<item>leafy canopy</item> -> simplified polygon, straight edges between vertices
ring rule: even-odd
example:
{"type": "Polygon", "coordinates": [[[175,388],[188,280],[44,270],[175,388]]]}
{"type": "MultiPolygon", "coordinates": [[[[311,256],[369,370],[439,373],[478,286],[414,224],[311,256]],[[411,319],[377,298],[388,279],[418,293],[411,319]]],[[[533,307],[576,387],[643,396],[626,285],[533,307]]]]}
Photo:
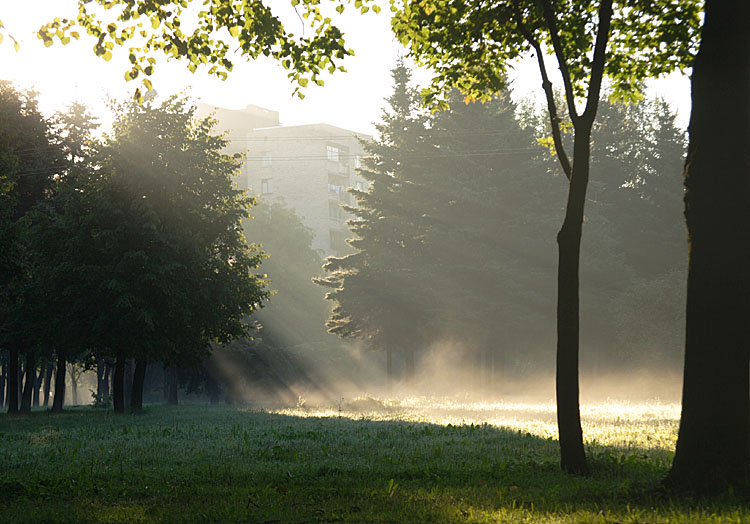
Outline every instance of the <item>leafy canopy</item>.
{"type": "MultiPolygon", "coordinates": [[[[589,0],[418,0],[391,0],[393,31],[418,62],[434,71],[433,83],[425,94],[430,103],[445,105],[445,96],[451,87],[457,87],[471,99],[488,99],[489,95],[499,91],[514,61],[536,48],[547,54],[554,52],[572,95],[580,99],[584,96],[591,73],[594,44],[593,34],[597,28],[600,2],[589,0]]],[[[613,96],[620,98],[636,98],[643,79],[664,74],[690,66],[697,48],[702,2],[698,0],[619,0],[614,3],[603,74],[611,81],[613,96]]]]}
{"type": "MultiPolygon", "coordinates": [[[[95,38],[94,53],[107,61],[112,58],[115,46],[128,46],[131,68],[125,74],[125,80],[133,80],[142,75],[151,76],[156,65],[156,55],[162,54],[171,59],[187,59],[189,71],[194,72],[201,66],[207,66],[209,74],[225,79],[232,69],[235,50],[244,58],[255,59],[262,55],[276,59],[289,71],[288,76],[296,84],[295,93],[301,96],[300,89],[306,87],[310,81],[322,86],[321,72],[327,70],[331,73],[345,68],[337,62],[354,52],[346,48],[341,30],[321,11],[320,0],[290,0],[290,5],[298,15],[302,28],[302,36],[297,36],[285,28],[271,3],[258,0],[206,0],[200,3],[189,0],[170,1],[158,0],[78,0],[78,13],[75,19],[57,18],[41,27],[37,36],[49,47],[56,39],[65,44],[80,37],[79,27],[95,38]],[[305,25],[310,27],[311,34],[305,35],[305,25]]],[[[363,13],[381,10],[377,5],[368,6],[372,0],[354,0],[354,8],[363,13]]],[[[338,13],[342,13],[350,0],[329,0],[338,13]]],[[[147,89],[151,89],[151,81],[145,77],[142,82],[147,89]]],[[[135,97],[141,97],[138,89],[135,97]]]]}

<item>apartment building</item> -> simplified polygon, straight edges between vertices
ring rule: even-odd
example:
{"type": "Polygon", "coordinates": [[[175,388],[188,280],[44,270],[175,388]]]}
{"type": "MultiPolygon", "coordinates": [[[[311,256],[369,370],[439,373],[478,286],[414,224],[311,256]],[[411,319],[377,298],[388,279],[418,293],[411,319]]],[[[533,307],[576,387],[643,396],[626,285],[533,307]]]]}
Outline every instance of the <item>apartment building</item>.
{"type": "Polygon", "coordinates": [[[281,199],[296,211],[303,223],[313,231],[313,248],[320,250],[325,256],[344,254],[350,249],[344,240],[350,235],[345,222],[351,216],[343,210],[342,204],[354,204],[353,198],[347,191],[348,187],[365,188],[367,183],[356,172],[365,153],[360,141],[371,137],[327,124],[280,126],[278,113],[251,105],[243,110],[231,110],[201,106],[198,114],[205,114],[213,110],[221,131],[226,130],[230,143],[228,152],[246,152],[245,166],[238,185],[260,196],[262,200],[281,199]]]}

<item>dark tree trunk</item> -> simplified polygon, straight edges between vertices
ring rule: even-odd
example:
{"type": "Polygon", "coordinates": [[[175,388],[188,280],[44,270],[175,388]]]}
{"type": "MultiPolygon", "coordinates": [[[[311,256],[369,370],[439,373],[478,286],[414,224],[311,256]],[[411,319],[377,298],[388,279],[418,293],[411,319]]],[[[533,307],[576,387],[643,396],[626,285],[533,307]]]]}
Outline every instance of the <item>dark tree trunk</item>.
{"type": "Polygon", "coordinates": [[[130,409],[132,413],[141,413],[143,406],[143,395],[146,369],[147,365],[145,361],[137,360],[135,364],[133,375],[133,380],[131,390],[131,394],[130,409]]]}
{"type": "Polygon", "coordinates": [[[44,377],[43,394],[44,398],[43,402],[43,406],[46,407],[49,405],[50,394],[51,390],[51,383],[53,374],[55,367],[53,363],[49,363],[46,368],[44,377]]]}
{"type": "Polygon", "coordinates": [[[20,411],[27,414],[31,413],[33,391],[36,381],[36,359],[33,351],[29,348],[27,348],[26,363],[26,376],[21,401],[21,406],[20,411]]]}
{"type": "Polygon", "coordinates": [[[125,409],[124,397],[125,365],[124,361],[121,357],[117,357],[114,369],[112,390],[113,394],[113,405],[115,413],[124,413],[125,409]]]}
{"type": "Polygon", "coordinates": [[[747,151],[750,144],[750,35],[746,25],[750,17],[750,4],[745,0],[707,0],[699,54],[695,60],[692,77],[692,109],[689,127],[690,140],[685,171],[685,210],[689,241],[689,257],[684,378],[681,419],[674,461],[666,483],[676,488],[703,490],[722,489],[728,485],[747,482],[750,472],[750,344],[747,327],[750,316],[750,158],[747,151]]]}
{"type": "Polygon", "coordinates": [[[386,351],[387,383],[387,391],[389,396],[392,395],[393,389],[393,372],[392,349],[388,348],[386,351]]]}
{"type": "Polygon", "coordinates": [[[8,347],[9,354],[8,365],[8,413],[18,413],[19,405],[19,355],[18,346],[13,342],[11,342],[8,347]]]}
{"type": "Polygon", "coordinates": [[[4,407],[6,398],[5,392],[7,383],[7,363],[3,357],[1,352],[0,355],[0,407],[4,407]]]}
{"type": "Polygon", "coordinates": [[[104,365],[104,374],[102,386],[102,395],[104,395],[104,399],[109,398],[110,394],[110,378],[112,367],[110,364],[106,363],[104,365]]]}
{"type": "MultiPolygon", "coordinates": [[[[178,405],[178,381],[177,366],[171,366],[168,370],[169,381],[168,402],[169,405],[178,405]]],[[[227,398],[230,398],[228,391],[227,398]]]]}
{"type": "Polygon", "coordinates": [[[65,356],[59,352],[56,366],[55,379],[55,387],[52,411],[55,412],[62,412],[64,403],[65,389],[66,363],[65,356]]]}
{"type": "Polygon", "coordinates": [[[78,405],[78,397],[77,393],[78,381],[78,375],[76,375],[75,369],[73,365],[70,365],[69,370],[72,397],[72,405],[78,405]]]}
{"type": "Polygon", "coordinates": [[[591,124],[585,122],[576,126],[572,175],[570,181],[565,219],[557,238],[559,249],[558,282],[556,379],[557,414],[561,455],[561,466],[564,471],[577,474],[586,474],[588,469],[583,443],[579,401],[579,267],[583,217],[589,173],[590,135],[591,124]]]}

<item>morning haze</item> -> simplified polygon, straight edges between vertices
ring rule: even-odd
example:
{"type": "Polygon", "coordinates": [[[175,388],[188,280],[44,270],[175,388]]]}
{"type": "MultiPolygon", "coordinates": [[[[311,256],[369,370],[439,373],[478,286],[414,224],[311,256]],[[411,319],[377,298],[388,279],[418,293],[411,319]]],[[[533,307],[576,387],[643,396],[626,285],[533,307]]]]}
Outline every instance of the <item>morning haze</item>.
{"type": "Polygon", "coordinates": [[[750,56],[743,26],[750,8],[739,2],[592,0],[454,1],[128,2],[37,0],[34,7],[0,7],[0,223],[0,406],[0,504],[4,522],[706,522],[743,522],[750,519],[750,360],[743,327],[750,309],[748,172],[750,56]]]}

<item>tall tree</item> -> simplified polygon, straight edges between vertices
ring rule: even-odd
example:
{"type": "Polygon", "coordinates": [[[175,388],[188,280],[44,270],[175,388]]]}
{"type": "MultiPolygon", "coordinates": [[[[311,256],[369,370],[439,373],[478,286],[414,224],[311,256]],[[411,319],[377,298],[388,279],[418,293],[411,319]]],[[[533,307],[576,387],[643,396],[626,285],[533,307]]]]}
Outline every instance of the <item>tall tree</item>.
{"type": "Polygon", "coordinates": [[[558,421],[562,469],[574,473],[585,473],[588,469],[583,445],[579,403],[578,363],[579,359],[579,273],[581,236],[590,166],[591,134],[599,103],[603,78],[609,77],[617,95],[633,95],[644,77],[662,74],[689,64],[698,23],[698,1],[687,0],[675,6],[666,1],[650,2],[602,0],[598,1],[577,0],[479,1],[458,2],[450,0],[427,2],[395,0],[396,11],[392,24],[397,36],[419,63],[428,64],[435,73],[429,101],[445,104],[439,97],[455,86],[471,97],[485,99],[502,87],[508,65],[529,49],[537,59],[547,104],[555,150],[562,169],[570,183],[564,220],[558,235],[557,377],[556,382],[558,421]],[[547,52],[553,54],[561,73],[568,116],[573,126],[573,153],[571,161],[562,140],[558,111],[544,56],[547,52]]]}
{"type": "Polygon", "coordinates": [[[743,1],[707,0],[700,49],[693,68],[692,81],[692,109],[689,126],[689,144],[685,168],[685,211],[689,240],[687,315],[682,413],[674,462],[666,482],[680,487],[714,489],[747,481],[750,474],[750,346],[747,335],[747,319],[750,315],[750,159],[746,153],[750,140],[750,33],[746,25],[750,17],[750,3],[743,1]]]}
{"type": "Polygon", "coordinates": [[[46,222],[38,230],[37,244],[46,268],[40,281],[58,300],[48,302],[49,315],[59,327],[56,340],[66,347],[83,348],[116,358],[113,393],[117,412],[123,409],[125,359],[136,359],[131,409],[140,410],[146,362],[159,361],[168,365],[197,363],[210,349],[211,341],[223,342],[248,333],[251,327],[247,317],[266,296],[262,281],[253,273],[262,258],[258,249],[245,243],[240,222],[247,215],[253,200],[232,187],[231,177],[239,165],[239,159],[221,154],[225,139],[210,135],[215,121],[194,119],[194,109],[181,98],[171,98],[160,105],[127,103],[119,108],[112,136],[108,136],[98,152],[98,169],[87,171],[64,185],[54,206],[46,208],[46,222]]]}
{"type": "Polygon", "coordinates": [[[30,302],[31,266],[27,234],[31,222],[30,212],[49,195],[55,175],[62,171],[60,152],[53,142],[51,124],[39,113],[35,93],[18,91],[9,82],[0,82],[0,344],[9,350],[8,374],[8,410],[12,413],[19,410],[19,354],[28,353],[33,361],[32,349],[33,339],[29,337],[28,315],[23,315],[33,307],[30,302]]]}
{"type": "Polygon", "coordinates": [[[368,190],[351,190],[359,205],[346,209],[355,216],[349,227],[356,237],[349,241],[355,252],[342,257],[329,257],[323,267],[330,275],[315,281],[331,290],[325,297],[335,303],[327,324],[330,332],[340,336],[364,340],[371,348],[386,351],[388,360],[388,380],[390,385],[392,368],[391,362],[393,350],[405,353],[407,382],[413,377],[413,346],[421,342],[419,328],[427,323],[424,305],[431,302],[419,294],[428,293],[427,288],[416,285],[424,276],[418,263],[423,234],[427,227],[416,184],[429,161],[430,145],[426,143],[427,117],[420,109],[418,93],[409,85],[410,71],[401,63],[392,71],[395,87],[383,116],[383,123],[378,126],[379,141],[363,144],[370,157],[364,160],[365,168],[359,172],[371,184],[368,190]]]}

